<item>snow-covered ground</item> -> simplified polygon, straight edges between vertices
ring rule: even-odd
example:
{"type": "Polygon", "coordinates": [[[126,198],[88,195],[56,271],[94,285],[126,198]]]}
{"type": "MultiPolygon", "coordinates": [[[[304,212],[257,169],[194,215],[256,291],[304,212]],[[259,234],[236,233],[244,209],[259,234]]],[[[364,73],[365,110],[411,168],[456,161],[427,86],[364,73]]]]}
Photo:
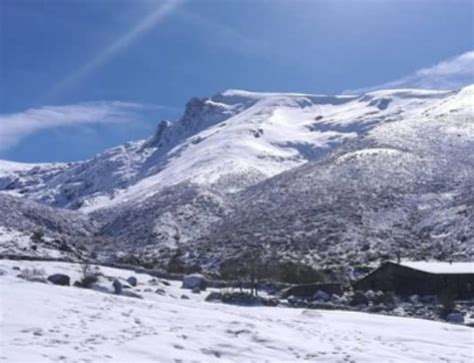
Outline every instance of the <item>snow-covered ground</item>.
{"type": "Polygon", "coordinates": [[[100,267],[103,276],[97,288],[105,292],[69,287],[62,287],[19,279],[16,275],[26,268],[44,269],[46,275],[55,272],[67,273],[74,282],[80,275],[80,266],[72,264],[53,262],[30,262],[1,260],[0,265],[0,299],[1,333],[0,359],[9,362],[165,362],[188,361],[208,362],[219,361],[267,361],[272,362],[305,360],[321,362],[473,362],[474,330],[466,327],[430,321],[348,312],[295,309],[280,307],[242,307],[204,302],[207,293],[194,294],[180,288],[180,283],[172,281],[170,287],[145,274],[132,274],[138,279],[138,286],[132,289],[144,297],[139,299],[109,294],[111,282],[109,278],[126,278],[132,275],[130,271],[100,267]],[[155,293],[156,288],[162,290],[162,295],[155,293]],[[183,293],[190,299],[181,299],[183,293]]]}

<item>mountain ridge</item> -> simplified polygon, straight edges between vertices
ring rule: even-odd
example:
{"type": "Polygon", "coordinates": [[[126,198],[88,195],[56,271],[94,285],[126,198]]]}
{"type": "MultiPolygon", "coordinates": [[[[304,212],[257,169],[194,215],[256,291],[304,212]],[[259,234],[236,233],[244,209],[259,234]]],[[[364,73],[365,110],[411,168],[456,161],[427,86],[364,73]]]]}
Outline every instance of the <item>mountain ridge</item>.
{"type": "Polygon", "coordinates": [[[128,253],[161,264],[172,257],[176,250],[185,250],[182,258],[188,262],[216,270],[220,261],[239,253],[243,246],[260,243],[280,258],[304,261],[308,264],[329,266],[365,264],[384,255],[413,253],[419,257],[443,258],[453,253],[461,259],[472,259],[474,239],[471,232],[474,223],[469,194],[473,187],[474,154],[473,85],[456,91],[402,90],[382,90],[354,96],[329,96],[298,94],[259,93],[236,90],[228,90],[207,98],[193,98],[187,104],[182,117],[176,122],[162,121],[150,138],[117,146],[83,162],[34,166],[0,162],[0,192],[59,208],[74,209],[101,226],[93,235],[105,237],[104,256],[112,259],[128,253]],[[429,246],[447,246],[438,254],[429,250],[429,246]]]}

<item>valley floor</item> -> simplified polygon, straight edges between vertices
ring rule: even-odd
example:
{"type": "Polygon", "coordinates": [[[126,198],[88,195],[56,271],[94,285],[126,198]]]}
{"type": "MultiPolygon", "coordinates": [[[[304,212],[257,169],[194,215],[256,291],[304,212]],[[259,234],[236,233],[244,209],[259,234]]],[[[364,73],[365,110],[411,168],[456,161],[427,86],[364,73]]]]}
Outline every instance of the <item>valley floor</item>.
{"type": "Polygon", "coordinates": [[[95,290],[57,286],[17,278],[22,269],[42,268],[46,273],[66,273],[75,281],[80,276],[80,267],[73,263],[12,261],[0,260],[0,361],[13,362],[167,362],[190,361],[203,362],[226,361],[267,361],[272,362],[305,360],[321,362],[474,362],[474,330],[467,327],[432,321],[349,312],[308,310],[279,307],[241,307],[203,301],[208,293],[195,294],[180,288],[180,282],[170,281],[170,285],[145,274],[133,274],[138,280],[138,286],[131,289],[144,299],[109,294],[112,278],[128,278],[132,272],[122,270],[100,267],[104,275],[95,290]]]}

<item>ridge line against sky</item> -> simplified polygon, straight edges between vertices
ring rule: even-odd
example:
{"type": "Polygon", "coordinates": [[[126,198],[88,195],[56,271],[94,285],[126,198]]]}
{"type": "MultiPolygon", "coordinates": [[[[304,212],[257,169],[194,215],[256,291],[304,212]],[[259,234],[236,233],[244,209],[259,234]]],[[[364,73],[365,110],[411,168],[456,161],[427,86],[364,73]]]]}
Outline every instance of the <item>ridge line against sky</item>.
{"type": "MultiPolygon", "coordinates": [[[[8,114],[0,114],[0,151],[12,148],[24,138],[36,132],[51,128],[92,125],[97,124],[110,124],[137,122],[144,121],[139,112],[148,109],[156,109],[166,107],[157,105],[148,105],[124,101],[98,101],[56,106],[52,105],[33,108],[20,112],[8,114]]],[[[377,90],[396,88],[421,88],[454,89],[474,83],[474,51],[470,51],[440,62],[430,67],[425,67],[399,80],[388,82],[377,86],[345,91],[344,93],[360,94],[377,90]]]]}
{"type": "Polygon", "coordinates": [[[149,137],[161,119],[175,120],[181,115],[185,102],[192,97],[205,97],[227,89],[243,89],[248,91],[317,94],[361,93],[377,89],[411,87],[452,89],[474,82],[474,4],[469,0],[456,0],[456,7],[441,0],[413,1],[291,0],[126,0],[91,2],[86,0],[57,0],[53,1],[16,0],[2,2],[0,42],[2,81],[0,87],[0,158],[26,162],[83,160],[115,145],[149,137]],[[44,114],[54,114],[51,122],[44,119],[44,114]],[[98,118],[102,111],[106,115],[103,121],[98,118]],[[153,109],[145,105],[163,105],[153,109]],[[134,103],[136,108],[125,107],[134,103]]]}

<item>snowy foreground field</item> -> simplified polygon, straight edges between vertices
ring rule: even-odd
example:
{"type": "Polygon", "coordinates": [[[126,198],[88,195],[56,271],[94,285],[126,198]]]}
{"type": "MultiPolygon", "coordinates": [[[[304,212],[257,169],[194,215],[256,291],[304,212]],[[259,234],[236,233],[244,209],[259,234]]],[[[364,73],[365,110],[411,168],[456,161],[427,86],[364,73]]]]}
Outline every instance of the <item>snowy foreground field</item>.
{"type": "Polygon", "coordinates": [[[349,312],[308,310],[279,307],[240,307],[203,301],[207,293],[195,294],[180,288],[180,283],[172,281],[170,286],[145,274],[134,274],[129,271],[100,267],[104,275],[95,290],[57,286],[43,283],[26,281],[17,277],[21,270],[34,267],[44,269],[46,273],[67,273],[73,282],[79,278],[79,265],[63,263],[10,261],[2,260],[0,264],[0,283],[1,333],[0,361],[13,362],[163,362],[190,361],[203,362],[226,361],[266,361],[273,362],[306,360],[318,362],[474,362],[474,329],[431,321],[349,312]],[[111,283],[108,277],[126,278],[132,275],[138,279],[138,285],[132,290],[144,297],[140,299],[110,294],[111,283]]]}

